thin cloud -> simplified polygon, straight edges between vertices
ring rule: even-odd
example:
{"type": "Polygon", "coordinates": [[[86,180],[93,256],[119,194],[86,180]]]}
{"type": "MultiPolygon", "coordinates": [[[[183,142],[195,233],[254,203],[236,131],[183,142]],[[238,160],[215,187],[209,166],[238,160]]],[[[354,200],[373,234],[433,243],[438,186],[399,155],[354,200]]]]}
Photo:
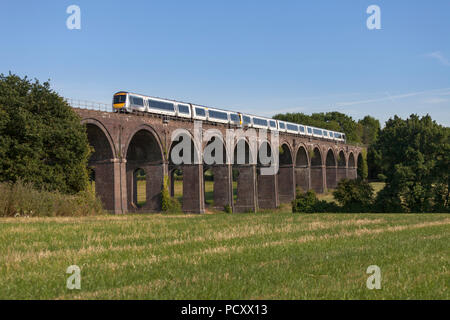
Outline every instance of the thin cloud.
{"type": "MultiPolygon", "coordinates": [[[[393,101],[395,99],[399,99],[411,97],[421,95],[432,93],[437,93],[441,91],[446,91],[450,89],[450,88],[445,88],[443,89],[437,89],[424,91],[412,92],[403,94],[395,95],[388,95],[384,97],[372,99],[362,100],[357,101],[341,102],[337,103],[337,105],[342,106],[350,106],[355,105],[372,103],[385,101],[389,100],[393,101]]],[[[442,93],[447,95],[447,92],[442,93]]]]}
{"type": "Polygon", "coordinates": [[[444,55],[441,51],[436,51],[425,55],[428,56],[426,57],[432,58],[440,62],[442,65],[446,66],[450,66],[450,62],[449,61],[444,55]]]}

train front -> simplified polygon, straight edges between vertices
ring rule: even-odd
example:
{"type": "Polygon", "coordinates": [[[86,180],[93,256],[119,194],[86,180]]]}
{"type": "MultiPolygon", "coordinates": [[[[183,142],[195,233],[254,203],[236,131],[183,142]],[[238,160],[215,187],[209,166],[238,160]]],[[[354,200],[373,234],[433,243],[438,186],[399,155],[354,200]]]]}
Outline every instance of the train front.
{"type": "Polygon", "coordinates": [[[122,112],[127,111],[127,97],[128,93],[126,92],[121,91],[114,94],[113,99],[113,111],[116,112],[122,112]]]}

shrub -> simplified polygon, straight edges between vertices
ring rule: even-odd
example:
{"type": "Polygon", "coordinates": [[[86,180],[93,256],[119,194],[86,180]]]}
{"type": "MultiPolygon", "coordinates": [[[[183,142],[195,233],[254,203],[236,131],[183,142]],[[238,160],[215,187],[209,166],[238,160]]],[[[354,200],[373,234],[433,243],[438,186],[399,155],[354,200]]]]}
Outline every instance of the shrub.
{"type": "Polygon", "coordinates": [[[369,212],[373,203],[373,194],[374,190],[367,181],[360,179],[353,180],[343,179],[338,184],[337,189],[333,193],[334,198],[341,205],[344,212],[369,212]]]}
{"type": "Polygon", "coordinates": [[[230,204],[229,206],[228,204],[224,206],[224,211],[227,213],[232,213],[232,208],[231,210],[230,204]]]}
{"type": "Polygon", "coordinates": [[[176,199],[171,197],[169,193],[168,186],[168,181],[169,177],[165,175],[163,182],[163,187],[161,193],[161,210],[164,212],[173,212],[173,213],[177,212],[181,212],[181,205],[176,199]]]}
{"type": "Polygon", "coordinates": [[[306,193],[301,192],[301,189],[298,188],[296,192],[296,199],[292,203],[292,213],[322,213],[327,212],[331,213],[340,212],[340,208],[336,204],[332,203],[322,200],[318,200],[314,191],[309,189],[306,193]]]}
{"type": "Polygon", "coordinates": [[[82,191],[74,195],[68,195],[53,191],[39,190],[35,189],[31,183],[24,183],[20,180],[15,183],[0,183],[0,216],[26,216],[30,217],[45,216],[86,216],[102,214],[104,213],[101,202],[91,190],[82,191]]]}
{"type": "Polygon", "coordinates": [[[308,213],[314,213],[315,211],[314,207],[316,203],[318,200],[314,191],[313,190],[309,190],[305,193],[297,193],[296,198],[293,202],[292,205],[292,212],[295,213],[299,212],[308,213]]]}

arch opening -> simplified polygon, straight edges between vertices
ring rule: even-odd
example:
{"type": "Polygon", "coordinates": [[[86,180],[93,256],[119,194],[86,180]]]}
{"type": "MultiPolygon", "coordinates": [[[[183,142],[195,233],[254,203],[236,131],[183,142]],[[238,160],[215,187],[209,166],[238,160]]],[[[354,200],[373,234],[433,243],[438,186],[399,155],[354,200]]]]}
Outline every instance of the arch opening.
{"type": "Polygon", "coordinates": [[[357,175],[356,168],[355,159],[353,153],[350,153],[348,161],[348,178],[351,179],[356,179],[357,175]]]}
{"type": "Polygon", "coordinates": [[[337,185],[337,166],[336,159],[334,153],[330,148],[327,153],[326,162],[326,179],[327,189],[335,189],[337,185]]]}
{"type": "Polygon", "coordinates": [[[291,150],[287,144],[283,143],[279,149],[279,159],[278,182],[278,195],[280,203],[284,203],[291,202],[295,197],[295,172],[291,152],[291,150]]]}
{"type": "Polygon", "coordinates": [[[130,139],[126,152],[126,167],[127,183],[128,205],[128,210],[137,212],[148,211],[159,211],[161,207],[160,199],[160,195],[163,185],[163,180],[164,176],[162,150],[153,132],[147,129],[139,129],[130,139]]]}
{"type": "Polygon", "coordinates": [[[338,179],[337,182],[338,182],[343,179],[346,179],[347,177],[347,167],[345,155],[343,151],[342,150],[339,152],[338,159],[337,178],[338,179]]]}
{"type": "Polygon", "coordinates": [[[170,185],[171,195],[179,201],[182,207],[183,211],[197,213],[204,212],[204,189],[203,166],[199,161],[199,156],[198,151],[191,136],[186,133],[180,133],[174,140],[170,148],[169,155],[169,164],[168,168],[170,177],[170,185]]]}
{"type": "Polygon", "coordinates": [[[226,205],[232,206],[232,187],[230,167],[227,164],[227,154],[225,144],[221,138],[217,136],[213,136],[207,143],[204,149],[203,177],[204,185],[204,196],[205,206],[215,207],[220,210],[224,210],[226,205]]]}
{"type": "Polygon", "coordinates": [[[90,174],[90,185],[93,191],[100,199],[105,209],[111,211],[115,210],[114,195],[114,182],[114,163],[110,160],[114,159],[114,155],[113,148],[105,133],[97,124],[91,123],[85,123],[88,141],[93,150],[93,151],[88,161],[88,166],[90,174]]]}
{"type": "Polygon", "coordinates": [[[324,175],[322,161],[322,156],[319,148],[315,147],[312,152],[310,173],[311,185],[311,189],[318,193],[323,193],[324,191],[324,175]]]}
{"type": "Polygon", "coordinates": [[[256,169],[253,161],[253,157],[248,142],[244,139],[239,139],[234,147],[233,154],[232,172],[233,188],[233,210],[236,212],[241,212],[256,211],[256,169]]]}
{"type": "Polygon", "coordinates": [[[296,157],[295,180],[295,184],[297,189],[301,192],[305,192],[310,189],[310,168],[308,159],[308,155],[305,146],[300,146],[297,151],[296,157]]]}

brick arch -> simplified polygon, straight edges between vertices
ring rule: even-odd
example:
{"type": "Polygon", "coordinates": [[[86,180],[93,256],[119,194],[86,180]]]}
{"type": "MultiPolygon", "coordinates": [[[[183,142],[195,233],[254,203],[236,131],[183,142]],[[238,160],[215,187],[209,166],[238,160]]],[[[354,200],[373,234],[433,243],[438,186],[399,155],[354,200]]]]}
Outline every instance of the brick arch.
{"type": "Polygon", "coordinates": [[[310,165],[310,157],[309,150],[308,146],[303,143],[300,143],[296,150],[295,155],[295,165],[298,166],[305,166],[309,167],[310,165]],[[299,159],[300,153],[298,152],[303,152],[300,150],[303,150],[306,157],[306,163],[300,163],[300,157],[299,159]]]}
{"type": "Polygon", "coordinates": [[[295,186],[299,188],[304,192],[310,189],[311,182],[310,175],[310,163],[309,148],[305,144],[301,143],[298,147],[296,151],[295,162],[295,186]]]}
{"type": "Polygon", "coordinates": [[[160,136],[158,134],[150,125],[144,124],[139,126],[130,133],[126,142],[124,150],[124,157],[126,160],[128,156],[128,152],[130,148],[130,144],[139,132],[143,131],[149,133],[156,143],[158,148],[159,148],[160,152],[161,159],[163,160],[165,159],[163,151],[163,148],[160,136]]]}
{"type": "Polygon", "coordinates": [[[164,168],[164,157],[161,143],[157,134],[151,126],[145,124],[139,126],[132,131],[125,146],[124,155],[126,162],[127,206],[129,211],[139,212],[160,211],[160,203],[159,196],[163,186],[164,168]],[[137,200],[139,191],[142,187],[145,191],[146,203],[142,206],[138,206],[137,200]],[[142,169],[144,173],[144,180],[138,180],[137,171],[142,169]]]}
{"type": "MultiPolygon", "coordinates": [[[[193,146],[193,157],[194,162],[198,161],[198,163],[201,163],[202,156],[202,152],[203,150],[202,146],[199,146],[195,139],[193,135],[189,130],[184,129],[174,136],[174,138],[176,138],[180,136],[185,135],[189,138],[193,146]]],[[[169,145],[167,156],[167,160],[170,165],[171,160],[170,155],[173,148],[176,144],[180,142],[181,141],[172,141],[172,135],[173,135],[175,131],[171,133],[171,141],[169,145]]]]}
{"type": "Polygon", "coordinates": [[[326,153],[326,158],[325,162],[326,168],[326,180],[327,188],[330,189],[335,189],[337,185],[337,161],[335,151],[333,148],[329,148],[327,152],[326,153]]]}
{"type": "MultiPolygon", "coordinates": [[[[207,137],[208,139],[209,140],[205,141],[205,137],[202,138],[202,148],[201,152],[203,156],[202,159],[204,159],[205,150],[206,147],[211,143],[213,139],[219,139],[221,144],[223,148],[223,163],[221,164],[225,164],[232,163],[229,161],[231,161],[229,153],[227,144],[226,139],[224,139],[222,134],[219,129],[218,131],[211,134],[207,137]]],[[[202,161],[205,162],[204,160],[202,161]]]]}
{"type": "Polygon", "coordinates": [[[345,150],[341,149],[338,149],[337,155],[338,153],[337,162],[337,182],[338,182],[343,179],[346,179],[347,177],[347,159],[346,155],[345,150]]]}
{"type": "Polygon", "coordinates": [[[281,154],[279,159],[280,165],[280,166],[290,164],[290,165],[294,164],[294,160],[292,148],[288,142],[283,142],[281,143],[280,144],[280,148],[284,149],[283,150],[283,155],[285,155],[285,152],[288,151],[289,153],[288,152],[289,157],[285,156],[282,157],[281,154]],[[283,148],[286,147],[287,149],[283,148]]]}
{"type": "Polygon", "coordinates": [[[347,175],[348,178],[351,179],[355,179],[357,178],[357,174],[356,161],[354,154],[354,153],[353,149],[351,152],[349,152],[347,164],[348,164],[347,175]]]}
{"type": "Polygon", "coordinates": [[[338,149],[337,152],[337,157],[338,167],[346,167],[347,165],[347,160],[346,153],[344,149],[338,149]],[[342,159],[343,161],[340,160],[342,159]]]}
{"type": "Polygon", "coordinates": [[[271,142],[267,139],[262,139],[264,140],[259,141],[257,145],[257,165],[262,165],[260,162],[260,151],[263,145],[266,144],[267,146],[267,151],[265,156],[270,157],[272,160],[273,158],[274,152],[277,152],[278,150],[275,151],[273,150],[271,142]]]}
{"type": "Polygon", "coordinates": [[[323,167],[324,163],[324,158],[322,150],[319,145],[312,145],[312,151],[314,155],[310,161],[310,174],[311,184],[310,188],[314,190],[315,192],[319,193],[323,193],[325,188],[324,183],[324,171],[323,167]]]}
{"type": "Polygon", "coordinates": [[[348,157],[347,164],[348,162],[348,167],[356,167],[356,162],[355,157],[353,151],[351,151],[350,153],[349,151],[348,157]]]}
{"type": "Polygon", "coordinates": [[[245,164],[256,164],[257,162],[257,158],[258,146],[256,146],[256,150],[253,150],[254,151],[256,151],[256,158],[252,151],[252,149],[250,145],[250,143],[247,137],[241,136],[243,137],[239,137],[233,144],[232,147],[232,156],[231,155],[229,156],[232,157],[232,161],[233,166],[238,164],[236,160],[237,160],[236,155],[238,145],[242,140],[245,144],[246,151],[245,160],[245,164]],[[248,148],[248,160],[247,157],[247,146],[248,148]]]}
{"type": "Polygon", "coordinates": [[[102,202],[105,209],[112,211],[116,209],[116,206],[114,196],[114,186],[116,181],[115,176],[115,161],[117,154],[113,140],[107,128],[98,120],[91,118],[85,118],[80,122],[85,125],[89,144],[94,148],[94,153],[90,155],[90,158],[88,164],[93,173],[92,177],[95,182],[95,192],[102,202]]]}
{"type": "Polygon", "coordinates": [[[92,125],[97,127],[104,135],[104,136],[108,142],[109,145],[112,153],[112,158],[117,158],[117,152],[112,138],[111,135],[106,127],[101,122],[96,119],[92,118],[84,118],[86,119],[82,119],[81,123],[87,126],[88,125],[92,125]]]}

